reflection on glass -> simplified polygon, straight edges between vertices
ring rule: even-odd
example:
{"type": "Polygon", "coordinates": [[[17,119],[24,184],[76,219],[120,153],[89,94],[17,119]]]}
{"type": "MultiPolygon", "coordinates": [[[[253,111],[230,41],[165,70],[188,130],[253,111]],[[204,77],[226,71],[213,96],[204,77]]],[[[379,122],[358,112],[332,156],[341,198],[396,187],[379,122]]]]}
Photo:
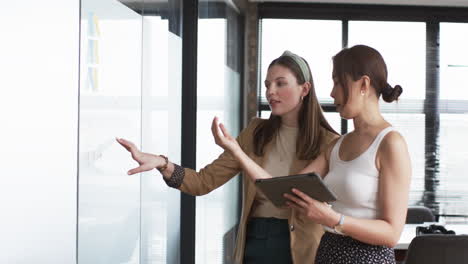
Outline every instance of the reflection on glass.
{"type": "Polygon", "coordinates": [[[116,0],[87,0],[81,2],[82,11],[80,109],[79,152],[79,184],[78,259],[79,263],[107,264],[112,263],[139,263],[140,243],[140,181],[138,176],[130,177],[125,174],[127,170],[135,166],[124,149],[116,143],[115,137],[125,137],[140,145],[141,117],[141,69],[142,17],[116,0]]]}
{"type": "MultiPolygon", "coordinates": [[[[231,17],[205,18],[200,16],[198,23],[198,42],[197,127],[197,170],[210,163],[222,153],[222,149],[215,144],[210,129],[213,117],[218,116],[232,135],[236,136],[240,128],[240,70],[232,61],[230,56],[242,56],[237,50],[238,45],[228,45],[227,41],[228,27],[232,26],[237,21],[231,17]]],[[[238,176],[205,196],[196,197],[196,263],[204,264],[209,263],[218,264],[227,262],[233,251],[233,239],[235,235],[235,227],[238,221],[238,202],[240,193],[238,176]]],[[[235,43],[239,42],[239,36],[235,34],[230,37],[235,43]]],[[[205,14],[210,12],[201,7],[198,14],[205,14]]],[[[230,11],[230,7],[220,7],[226,12],[230,11]]],[[[206,4],[205,8],[209,9],[211,4],[206,4]]],[[[230,35],[235,31],[229,31],[230,35]]],[[[221,8],[214,6],[210,8],[221,8]]]]}
{"type": "Polygon", "coordinates": [[[349,21],[349,47],[359,44],[368,45],[378,50],[384,58],[388,69],[388,82],[392,85],[400,84],[404,90],[401,99],[425,99],[425,78],[426,38],[426,25],[422,22],[392,22],[360,21],[349,21]]]}
{"type": "Polygon", "coordinates": [[[342,22],[330,20],[309,20],[287,19],[262,19],[261,52],[261,96],[265,97],[265,88],[262,82],[265,80],[267,69],[271,61],[281,55],[285,50],[289,50],[304,58],[308,63],[311,69],[317,95],[319,100],[326,99],[330,99],[329,95],[333,85],[331,77],[332,67],[332,56],[341,50],[342,46],[342,22]]]}
{"type": "Polygon", "coordinates": [[[464,100],[468,100],[468,83],[467,79],[468,73],[468,53],[465,51],[468,46],[468,23],[441,23],[440,26],[440,83],[440,99],[464,100]]]}

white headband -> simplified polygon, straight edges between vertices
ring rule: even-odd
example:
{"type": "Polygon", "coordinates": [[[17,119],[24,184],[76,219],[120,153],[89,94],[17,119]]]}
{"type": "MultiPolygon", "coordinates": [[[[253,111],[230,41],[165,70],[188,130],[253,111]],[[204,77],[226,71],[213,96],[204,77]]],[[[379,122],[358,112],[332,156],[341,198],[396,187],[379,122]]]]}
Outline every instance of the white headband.
{"type": "Polygon", "coordinates": [[[307,64],[303,58],[287,50],[280,56],[283,57],[283,56],[292,58],[299,67],[300,68],[304,78],[306,82],[311,82],[311,78],[312,80],[310,73],[309,68],[307,65],[307,64]]]}

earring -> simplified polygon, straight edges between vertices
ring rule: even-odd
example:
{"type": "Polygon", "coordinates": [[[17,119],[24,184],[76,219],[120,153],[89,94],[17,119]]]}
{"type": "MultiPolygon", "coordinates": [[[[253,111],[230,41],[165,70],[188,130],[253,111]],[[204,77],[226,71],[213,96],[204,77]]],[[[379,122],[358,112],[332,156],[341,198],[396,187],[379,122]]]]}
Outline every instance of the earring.
{"type": "Polygon", "coordinates": [[[361,91],[361,95],[365,95],[365,93],[362,89],[361,91]]]}
{"type": "Polygon", "coordinates": [[[305,96],[301,96],[301,101],[303,101],[304,97],[305,96]]]}

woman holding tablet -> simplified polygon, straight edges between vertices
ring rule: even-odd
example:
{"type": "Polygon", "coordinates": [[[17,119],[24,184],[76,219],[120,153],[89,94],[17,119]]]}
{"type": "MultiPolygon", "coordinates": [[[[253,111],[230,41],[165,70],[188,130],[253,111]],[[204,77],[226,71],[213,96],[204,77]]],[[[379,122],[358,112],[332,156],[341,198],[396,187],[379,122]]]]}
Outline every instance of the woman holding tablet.
{"type": "MultiPolygon", "coordinates": [[[[405,222],[411,174],[410,158],[405,140],[382,116],[379,109],[379,99],[381,95],[386,102],[397,100],[403,89],[398,85],[393,88],[387,82],[387,70],[385,62],[379,52],[369,46],[359,45],[341,51],[333,57],[333,78],[334,84],[331,95],[342,118],[353,119],[355,130],[335,140],[312,162],[301,173],[314,171],[323,176],[326,184],[339,198],[331,207],[324,203],[316,201],[297,189],[292,190],[295,196],[284,194],[289,200],[288,205],[295,211],[300,212],[311,221],[323,225],[326,231],[321,240],[315,261],[316,264],[333,263],[395,263],[393,248],[398,241],[405,222]]],[[[218,144],[233,154],[247,173],[256,179],[272,177],[267,172],[250,160],[227,133],[222,124],[218,125],[216,118],[213,122],[213,134],[218,144]]]]}
{"type": "MultiPolygon", "coordinates": [[[[269,66],[265,82],[266,94],[272,113],[268,120],[253,119],[235,140],[239,149],[246,153],[253,163],[269,172],[273,176],[296,174],[320,154],[337,135],[329,125],[325,119],[315,93],[311,72],[307,63],[302,57],[286,51],[282,56],[272,61],[269,66]]],[[[235,263],[254,264],[264,264],[313,263],[323,229],[315,222],[307,221],[297,212],[287,207],[277,208],[257,190],[251,177],[244,177],[242,214],[238,230],[235,254],[235,263]]],[[[141,152],[131,142],[118,138],[118,142],[131,152],[133,159],[141,165],[128,173],[133,174],[158,168],[168,185],[191,195],[204,195],[224,184],[242,170],[241,165],[229,151],[225,151],[214,161],[198,172],[172,163],[165,157],[141,152]]]]}

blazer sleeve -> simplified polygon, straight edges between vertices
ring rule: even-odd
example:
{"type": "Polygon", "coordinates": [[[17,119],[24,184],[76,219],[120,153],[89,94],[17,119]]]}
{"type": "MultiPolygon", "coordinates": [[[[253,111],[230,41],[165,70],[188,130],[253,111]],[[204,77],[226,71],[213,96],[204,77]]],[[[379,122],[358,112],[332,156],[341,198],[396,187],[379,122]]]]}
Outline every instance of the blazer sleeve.
{"type": "MultiPolygon", "coordinates": [[[[224,151],[219,157],[210,164],[206,166],[198,172],[192,169],[184,168],[184,177],[182,183],[179,188],[181,191],[189,194],[198,196],[206,194],[217,188],[227,182],[241,171],[241,167],[238,161],[229,152],[224,151]]],[[[236,139],[243,150],[248,154],[252,152],[253,147],[253,133],[258,124],[262,121],[262,119],[256,118],[251,120],[249,124],[239,135],[236,139]]]]}

